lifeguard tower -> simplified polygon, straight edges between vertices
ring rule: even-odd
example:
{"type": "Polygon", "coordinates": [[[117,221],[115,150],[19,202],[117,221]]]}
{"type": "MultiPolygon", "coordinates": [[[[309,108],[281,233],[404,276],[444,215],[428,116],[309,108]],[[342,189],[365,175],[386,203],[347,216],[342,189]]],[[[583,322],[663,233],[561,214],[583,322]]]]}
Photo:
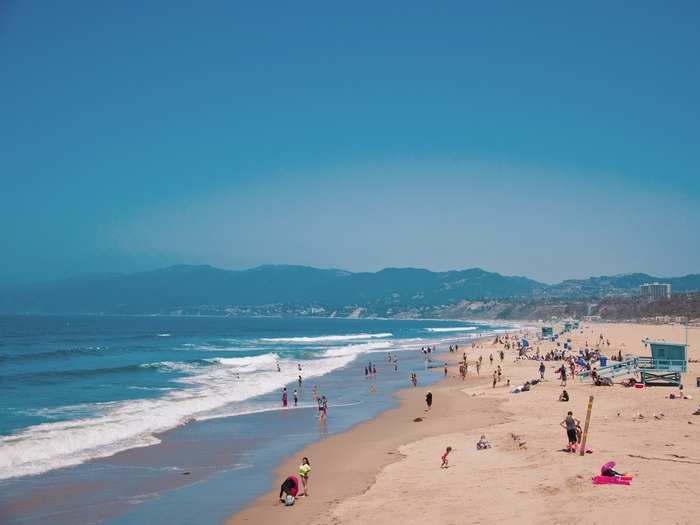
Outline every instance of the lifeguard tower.
{"type": "Polygon", "coordinates": [[[638,366],[641,373],[641,379],[644,384],[650,386],[676,386],[681,384],[681,374],[687,372],[687,344],[681,343],[675,343],[664,341],[657,341],[645,339],[643,341],[644,345],[649,347],[651,351],[651,357],[640,356],[638,366]]]}
{"type": "MultiPolygon", "coordinates": [[[[601,366],[595,370],[599,377],[608,377],[612,378],[620,376],[639,373],[641,381],[645,386],[679,386],[681,382],[681,374],[687,372],[687,344],[645,339],[641,341],[651,350],[651,356],[639,356],[627,354],[623,360],[601,366]]],[[[591,371],[585,370],[579,374],[579,379],[584,380],[591,379],[591,371]]]]}

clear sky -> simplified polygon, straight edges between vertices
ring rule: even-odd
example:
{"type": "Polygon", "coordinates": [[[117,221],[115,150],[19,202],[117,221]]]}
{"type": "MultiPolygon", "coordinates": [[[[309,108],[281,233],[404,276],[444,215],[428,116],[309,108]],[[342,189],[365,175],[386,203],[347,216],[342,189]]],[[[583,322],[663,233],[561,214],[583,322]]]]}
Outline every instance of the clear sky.
{"type": "Polygon", "coordinates": [[[419,266],[437,270],[475,267],[552,282],[565,278],[639,271],[668,276],[700,271],[700,2],[395,2],[103,1],[28,2],[0,0],[0,284],[89,273],[150,269],[173,263],[206,263],[236,270],[268,262],[373,271],[387,266],[419,266]]]}

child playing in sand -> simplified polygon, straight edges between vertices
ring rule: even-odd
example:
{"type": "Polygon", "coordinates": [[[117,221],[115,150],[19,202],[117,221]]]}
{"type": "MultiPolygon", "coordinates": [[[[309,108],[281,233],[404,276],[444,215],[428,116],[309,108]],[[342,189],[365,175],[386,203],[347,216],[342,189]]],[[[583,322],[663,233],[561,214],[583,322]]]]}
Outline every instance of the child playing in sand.
{"type": "Polygon", "coordinates": [[[445,453],[441,456],[442,463],[440,468],[448,468],[448,456],[452,450],[452,449],[449,445],[446,449],[445,453]]]}
{"type": "Polygon", "coordinates": [[[482,450],[491,448],[491,446],[485,435],[482,435],[476,445],[477,450],[482,450]]]}

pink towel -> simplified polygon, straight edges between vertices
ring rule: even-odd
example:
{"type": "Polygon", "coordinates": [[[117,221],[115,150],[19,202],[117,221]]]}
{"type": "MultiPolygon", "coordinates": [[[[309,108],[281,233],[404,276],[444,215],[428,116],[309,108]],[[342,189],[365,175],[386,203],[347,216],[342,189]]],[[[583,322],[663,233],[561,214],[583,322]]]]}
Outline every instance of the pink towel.
{"type": "Polygon", "coordinates": [[[599,476],[592,477],[593,484],[611,484],[630,485],[631,479],[632,481],[632,476],[599,476]]]}

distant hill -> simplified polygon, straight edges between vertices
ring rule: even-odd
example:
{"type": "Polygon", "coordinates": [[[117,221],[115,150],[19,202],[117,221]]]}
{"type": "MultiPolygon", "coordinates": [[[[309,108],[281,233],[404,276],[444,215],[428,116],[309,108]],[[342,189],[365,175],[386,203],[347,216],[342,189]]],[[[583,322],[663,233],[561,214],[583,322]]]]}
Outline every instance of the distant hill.
{"type": "Polygon", "coordinates": [[[70,279],[33,285],[7,291],[0,295],[0,312],[51,313],[165,313],[179,308],[206,305],[252,306],[281,303],[288,304],[317,304],[335,308],[351,305],[393,304],[397,306],[430,305],[454,302],[462,299],[503,298],[518,296],[529,296],[546,285],[523,277],[509,277],[479,269],[439,272],[409,268],[388,268],[375,273],[354,273],[341,270],[281,265],[268,265],[241,271],[222,270],[209,266],[194,266],[180,265],[153,271],[128,274],[113,274],[70,279]]]}
{"type": "Polygon", "coordinates": [[[636,295],[640,284],[657,281],[671,283],[674,291],[700,290],[700,274],[671,278],[662,278],[641,274],[596,277],[580,280],[569,280],[553,285],[547,285],[524,277],[506,276],[476,268],[457,271],[437,272],[412,268],[389,268],[376,272],[355,273],[342,270],[283,265],[267,265],[240,271],[224,270],[205,265],[200,266],[180,265],[152,271],[129,274],[109,274],[62,280],[3,291],[0,295],[0,313],[161,313],[209,311],[215,313],[270,313],[274,311],[259,308],[265,305],[290,305],[274,309],[275,314],[292,314],[307,306],[323,314],[360,307],[376,315],[397,315],[406,311],[419,312],[435,306],[456,304],[462,301],[517,299],[526,300],[548,298],[594,298],[615,295],[636,295]],[[236,307],[250,307],[245,312],[236,307]]]}
{"type": "Polygon", "coordinates": [[[560,283],[547,287],[545,291],[546,295],[557,297],[599,297],[611,295],[626,295],[638,293],[640,285],[655,282],[672,284],[672,292],[687,292],[700,290],[700,274],[693,274],[682,277],[673,277],[669,278],[657,277],[641,273],[632,273],[613,276],[603,276],[577,280],[566,280],[560,283]]]}

